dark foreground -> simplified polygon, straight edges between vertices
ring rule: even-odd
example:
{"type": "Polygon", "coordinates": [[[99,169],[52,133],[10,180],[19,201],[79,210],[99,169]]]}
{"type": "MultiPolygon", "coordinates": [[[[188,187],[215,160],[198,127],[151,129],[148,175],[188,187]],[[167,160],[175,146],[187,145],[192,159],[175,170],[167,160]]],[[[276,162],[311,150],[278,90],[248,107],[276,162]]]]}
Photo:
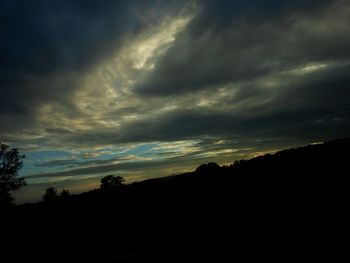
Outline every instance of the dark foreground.
{"type": "Polygon", "coordinates": [[[348,228],[349,159],[350,139],[345,139],[318,145],[314,145],[280,152],[274,155],[268,155],[247,161],[240,161],[229,167],[219,167],[214,164],[200,166],[195,172],[167,178],[150,180],[126,186],[114,191],[104,191],[98,190],[50,202],[21,206],[1,213],[1,241],[5,243],[1,247],[1,262],[16,262],[20,260],[27,262],[178,262],[225,262],[244,261],[329,260],[335,261],[343,256],[347,248],[348,228]]]}

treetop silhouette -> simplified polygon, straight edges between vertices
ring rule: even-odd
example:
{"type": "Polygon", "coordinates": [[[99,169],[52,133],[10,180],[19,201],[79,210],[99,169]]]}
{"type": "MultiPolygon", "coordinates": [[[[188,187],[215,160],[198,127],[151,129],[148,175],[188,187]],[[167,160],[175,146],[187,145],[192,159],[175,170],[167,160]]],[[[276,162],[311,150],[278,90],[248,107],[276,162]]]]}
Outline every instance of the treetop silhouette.
{"type": "Polygon", "coordinates": [[[0,206],[7,206],[12,204],[13,198],[10,193],[10,191],[14,191],[27,184],[26,183],[23,177],[18,177],[18,172],[21,168],[23,164],[23,159],[25,156],[20,154],[17,148],[11,148],[8,145],[0,143],[0,206]]]}
{"type": "Polygon", "coordinates": [[[107,175],[101,179],[101,186],[100,184],[101,189],[115,189],[120,187],[124,185],[125,181],[125,180],[123,177],[119,176],[107,175]]]}
{"type": "Polygon", "coordinates": [[[43,196],[43,201],[46,201],[47,202],[55,200],[58,196],[57,194],[57,190],[53,187],[49,187],[48,189],[47,187],[45,194],[43,196]]]}

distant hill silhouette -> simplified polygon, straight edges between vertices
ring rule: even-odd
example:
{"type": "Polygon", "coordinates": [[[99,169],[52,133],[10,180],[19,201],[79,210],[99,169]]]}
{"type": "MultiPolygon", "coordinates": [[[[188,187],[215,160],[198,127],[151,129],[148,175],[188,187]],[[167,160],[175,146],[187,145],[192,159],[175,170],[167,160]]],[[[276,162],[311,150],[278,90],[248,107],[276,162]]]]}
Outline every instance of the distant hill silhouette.
{"type": "Polygon", "coordinates": [[[221,167],[215,163],[202,164],[193,172],[174,176],[147,180],[111,190],[100,189],[77,195],[72,195],[49,202],[22,205],[6,212],[6,229],[10,233],[5,239],[10,246],[4,250],[11,254],[14,248],[22,253],[14,255],[28,259],[54,261],[77,260],[81,262],[92,260],[96,262],[232,262],[236,260],[291,260],[310,259],[337,260],[346,244],[342,241],[347,223],[349,176],[349,163],[350,138],[286,150],[246,160],[237,161],[230,165],[221,167]]]}

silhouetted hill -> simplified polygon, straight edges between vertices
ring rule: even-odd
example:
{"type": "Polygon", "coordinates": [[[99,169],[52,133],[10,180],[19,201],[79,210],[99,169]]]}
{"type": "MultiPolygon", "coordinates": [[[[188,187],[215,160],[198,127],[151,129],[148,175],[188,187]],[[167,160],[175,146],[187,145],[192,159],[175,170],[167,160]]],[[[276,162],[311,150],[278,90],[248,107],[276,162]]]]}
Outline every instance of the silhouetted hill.
{"type": "Polygon", "coordinates": [[[22,251],[10,255],[14,257],[47,261],[63,261],[67,260],[105,262],[231,262],[235,260],[293,260],[322,258],[324,260],[336,260],[345,244],[342,240],[347,223],[348,195],[348,152],[350,148],[350,139],[342,139],[283,151],[246,160],[237,161],[230,165],[221,167],[214,163],[204,164],[191,173],[134,183],[115,190],[97,190],[48,202],[23,205],[7,212],[5,225],[10,235],[5,238],[10,246],[3,251],[22,251]]]}

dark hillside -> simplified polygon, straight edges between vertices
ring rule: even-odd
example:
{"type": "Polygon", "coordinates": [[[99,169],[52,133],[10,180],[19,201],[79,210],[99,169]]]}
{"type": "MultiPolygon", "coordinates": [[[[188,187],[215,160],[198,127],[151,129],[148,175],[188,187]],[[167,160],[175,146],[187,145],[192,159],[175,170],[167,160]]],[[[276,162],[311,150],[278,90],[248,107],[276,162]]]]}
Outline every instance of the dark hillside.
{"type": "Polygon", "coordinates": [[[322,258],[335,260],[345,243],[341,239],[346,234],[345,228],[348,206],[348,152],[350,148],[350,138],[282,151],[275,154],[262,156],[249,160],[236,161],[232,165],[221,167],[213,163],[202,165],[191,173],[134,183],[115,190],[97,190],[44,203],[22,205],[10,211],[6,211],[6,229],[9,233],[9,238],[3,238],[10,247],[3,250],[9,253],[13,259],[19,258],[61,262],[74,260],[81,262],[91,260],[98,262],[229,262],[243,258],[247,261],[251,259],[267,260],[310,259],[322,258]]]}

